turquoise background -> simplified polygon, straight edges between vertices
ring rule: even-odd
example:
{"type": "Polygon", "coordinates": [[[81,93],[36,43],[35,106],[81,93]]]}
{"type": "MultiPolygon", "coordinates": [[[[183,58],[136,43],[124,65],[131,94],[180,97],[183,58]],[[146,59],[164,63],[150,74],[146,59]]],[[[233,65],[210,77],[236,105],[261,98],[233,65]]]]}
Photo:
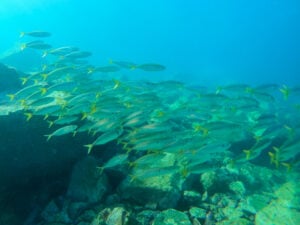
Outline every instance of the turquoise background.
{"type": "MultiPolygon", "coordinates": [[[[292,85],[299,83],[300,77],[300,30],[300,2],[296,0],[283,1],[277,0],[254,0],[250,1],[226,0],[192,0],[188,1],[172,0],[153,0],[149,1],[127,0],[20,0],[2,0],[0,4],[0,26],[1,34],[0,53],[19,45],[19,32],[24,31],[45,30],[54,34],[46,41],[57,47],[68,45],[77,46],[84,50],[93,52],[93,57],[89,60],[96,65],[106,65],[110,59],[136,62],[137,63],[153,62],[165,65],[168,69],[161,73],[142,74],[141,78],[168,79],[175,79],[198,85],[241,83],[257,84],[266,83],[274,83],[292,85]]],[[[130,75],[139,78],[138,72],[130,75]]]]}

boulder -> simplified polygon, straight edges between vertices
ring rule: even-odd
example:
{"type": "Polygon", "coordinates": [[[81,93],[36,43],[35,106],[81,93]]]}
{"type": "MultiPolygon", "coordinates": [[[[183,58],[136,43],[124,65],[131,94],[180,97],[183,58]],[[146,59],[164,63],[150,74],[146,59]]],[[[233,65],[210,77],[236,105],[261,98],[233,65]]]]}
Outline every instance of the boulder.
{"type": "Polygon", "coordinates": [[[184,213],[180,211],[178,211],[174,209],[169,209],[160,213],[155,219],[153,223],[153,225],[192,225],[191,221],[190,221],[188,216],[184,213]]]}
{"type": "Polygon", "coordinates": [[[15,69],[13,68],[8,67],[3,64],[0,63],[0,92],[4,92],[16,90],[20,88],[21,88],[21,82],[19,78],[19,75],[15,69]]]}
{"type": "MultiPolygon", "coordinates": [[[[172,208],[176,207],[181,196],[180,189],[180,180],[177,173],[170,173],[166,174],[157,176],[145,177],[133,178],[129,176],[123,180],[118,189],[121,194],[121,198],[128,201],[143,205],[151,205],[155,204],[157,208],[162,209],[172,208]]],[[[161,168],[171,166],[174,164],[175,160],[174,155],[170,154],[171,155],[167,155],[165,159],[161,160],[161,162],[156,162],[155,165],[161,167],[161,168]]],[[[134,175],[134,169],[133,172],[134,175]]]]}
{"type": "Polygon", "coordinates": [[[77,163],[74,167],[71,177],[69,187],[67,192],[67,196],[73,201],[83,202],[90,203],[96,203],[102,200],[103,196],[107,191],[109,187],[107,179],[105,173],[100,173],[98,169],[97,170],[98,163],[96,159],[90,156],[85,158],[77,163]]]}

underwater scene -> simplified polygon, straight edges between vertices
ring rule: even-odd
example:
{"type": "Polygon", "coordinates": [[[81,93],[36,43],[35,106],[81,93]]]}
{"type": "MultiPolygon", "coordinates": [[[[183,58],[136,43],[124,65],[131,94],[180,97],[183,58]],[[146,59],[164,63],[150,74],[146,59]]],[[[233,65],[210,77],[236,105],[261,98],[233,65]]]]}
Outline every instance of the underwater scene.
{"type": "Polygon", "coordinates": [[[300,28],[300,2],[274,0],[250,1],[222,0],[206,1],[154,0],[147,2],[132,0],[88,0],[84,2],[76,0],[1,0],[0,5],[0,168],[0,225],[300,225],[300,28]]]}

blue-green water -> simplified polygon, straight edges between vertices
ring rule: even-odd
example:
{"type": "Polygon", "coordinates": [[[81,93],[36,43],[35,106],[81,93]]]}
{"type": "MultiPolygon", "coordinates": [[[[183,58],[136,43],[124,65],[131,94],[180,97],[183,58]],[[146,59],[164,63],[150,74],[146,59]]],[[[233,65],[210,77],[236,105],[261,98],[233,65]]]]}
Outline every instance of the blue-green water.
{"type": "Polygon", "coordinates": [[[84,2],[76,0],[64,0],[44,1],[30,0],[25,2],[16,0],[2,0],[0,6],[1,50],[5,50],[13,45],[21,31],[44,30],[52,32],[53,36],[48,41],[55,45],[74,45],[93,52],[92,62],[99,64],[106,63],[108,59],[124,60],[140,62],[151,61],[160,62],[168,67],[168,73],[153,75],[153,79],[168,78],[174,78],[194,83],[206,84],[211,82],[222,83],[244,82],[257,84],[271,81],[276,83],[293,84],[299,80],[299,59],[300,43],[299,19],[300,9],[299,2],[295,0],[286,2],[278,0],[250,1],[189,1],[169,0],[137,1],[105,0],[101,1],[89,0],[84,2]]]}
{"type": "Polygon", "coordinates": [[[0,224],[22,225],[85,224],[125,225],[192,224],[218,225],[233,224],[255,224],[296,225],[300,223],[299,175],[300,165],[300,116],[299,35],[300,4],[296,1],[201,1],[127,1],[27,0],[2,0],[0,4],[0,188],[0,224]]]}

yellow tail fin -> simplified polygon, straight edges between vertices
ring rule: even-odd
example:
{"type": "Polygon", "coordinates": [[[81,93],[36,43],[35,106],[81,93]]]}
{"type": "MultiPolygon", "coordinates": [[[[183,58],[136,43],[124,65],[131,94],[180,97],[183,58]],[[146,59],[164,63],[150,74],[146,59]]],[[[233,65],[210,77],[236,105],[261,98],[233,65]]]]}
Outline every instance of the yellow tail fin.
{"type": "Polygon", "coordinates": [[[88,148],[88,153],[89,155],[93,147],[93,144],[86,144],[88,145],[84,145],[84,147],[88,148]]]}
{"type": "Polygon", "coordinates": [[[26,117],[26,121],[29,121],[33,116],[33,114],[31,113],[24,113],[24,114],[26,117]]]}
{"type": "Polygon", "coordinates": [[[50,133],[49,135],[45,135],[43,136],[47,137],[47,141],[49,141],[51,139],[52,135],[50,133]]]}
{"type": "Polygon", "coordinates": [[[7,97],[9,97],[10,101],[13,101],[15,97],[15,95],[13,94],[7,94],[7,97]]]}

